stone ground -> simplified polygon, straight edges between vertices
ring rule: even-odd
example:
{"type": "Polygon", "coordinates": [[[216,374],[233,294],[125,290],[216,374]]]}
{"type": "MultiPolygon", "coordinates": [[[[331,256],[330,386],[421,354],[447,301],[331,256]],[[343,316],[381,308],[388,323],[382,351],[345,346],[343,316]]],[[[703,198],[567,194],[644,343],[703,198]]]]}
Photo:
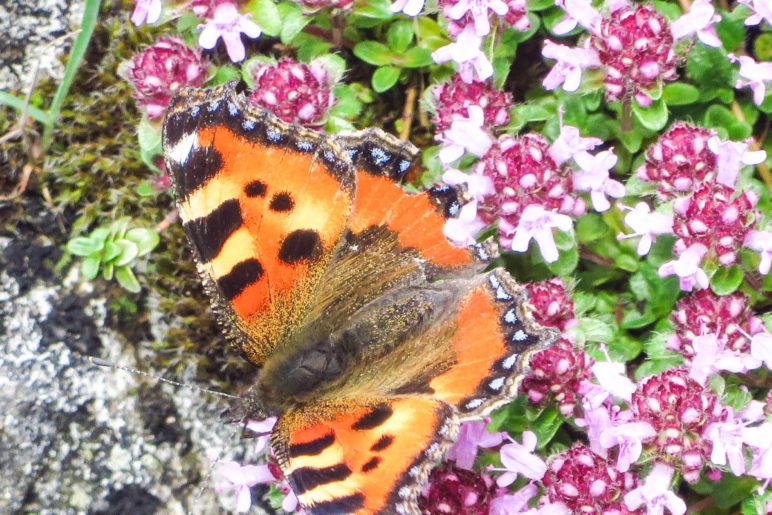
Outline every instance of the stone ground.
{"type": "MultiPolygon", "coordinates": [[[[142,368],[143,358],[137,349],[147,349],[165,329],[158,316],[155,325],[151,316],[145,341],[128,341],[124,335],[109,327],[105,299],[76,280],[74,268],[64,275],[52,269],[62,252],[45,234],[56,223],[45,205],[28,198],[24,203],[24,214],[14,234],[0,233],[0,433],[0,513],[222,513],[209,474],[213,471],[208,456],[222,454],[221,459],[249,459],[251,440],[241,440],[239,428],[224,424],[219,418],[224,402],[199,391],[177,388],[119,370],[91,365],[83,356],[94,355],[121,365],[142,368]]],[[[9,213],[0,202],[0,218],[9,213]]]]}

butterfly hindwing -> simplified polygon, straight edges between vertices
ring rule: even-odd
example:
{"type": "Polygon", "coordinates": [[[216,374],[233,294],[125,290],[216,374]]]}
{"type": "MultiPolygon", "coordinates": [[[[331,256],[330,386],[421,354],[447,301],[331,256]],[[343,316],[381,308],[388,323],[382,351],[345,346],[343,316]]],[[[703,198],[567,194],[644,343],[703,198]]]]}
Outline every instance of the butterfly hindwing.
{"type": "Polygon", "coordinates": [[[265,111],[251,106],[232,84],[206,90],[183,90],[172,103],[164,128],[164,146],[167,164],[175,185],[178,204],[185,230],[198,258],[199,269],[215,294],[218,306],[243,335],[238,343],[248,360],[259,366],[299,324],[311,300],[311,293],[334,254],[347,223],[354,199],[355,179],[350,162],[333,142],[316,132],[284,123],[265,111]]]}
{"type": "Polygon", "coordinates": [[[289,412],[280,417],[272,439],[272,447],[284,474],[305,509],[313,515],[354,513],[362,514],[395,513],[418,515],[417,498],[432,464],[439,459],[457,435],[457,421],[453,408],[443,402],[420,396],[402,396],[385,398],[349,398],[332,401],[318,401],[296,411],[289,412]]]}

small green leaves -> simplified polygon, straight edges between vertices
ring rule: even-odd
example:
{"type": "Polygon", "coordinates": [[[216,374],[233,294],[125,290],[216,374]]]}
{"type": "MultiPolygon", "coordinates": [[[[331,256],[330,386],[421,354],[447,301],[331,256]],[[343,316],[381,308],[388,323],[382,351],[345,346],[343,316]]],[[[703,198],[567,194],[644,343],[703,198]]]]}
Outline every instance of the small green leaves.
{"type": "Polygon", "coordinates": [[[413,32],[412,23],[405,21],[399,21],[390,25],[387,35],[387,42],[389,48],[398,53],[405,52],[413,41],[413,32]]]}
{"type": "Polygon", "coordinates": [[[372,86],[375,91],[379,93],[386,91],[396,84],[400,76],[401,70],[398,68],[390,66],[386,66],[376,69],[372,78],[372,86]]]}
{"type": "Polygon", "coordinates": [[[275,3],[271,0],[251,0],[246,7],[248,11],[253,14],[252,19],[266,35],[273,36],[278,36],[282,30],[282,17],[279,9],[275,3]]]}
{"type": "Polygon", "coordinates": [[[698,44],[693,47],[689,54],[687,61],[687,74],[697,85],[717,87],[732,87],[732,79],[733,69],[724,50],[712,48],[702,44],[698,44]]]}
{"type": "Polygon", "coordinates": [[[663,98],[668,106],[686,105],[694,103],[699,99],[699,90],[692,85],[680,82],[677,82],[666,85],[663,91],[663,98]]]}
{"type": "Polygon", "coordinates": [[[278,5],[278,10],[281,17],[281,24],[280,39],[283,44],[290,44],[294,39],[312,19],[304,15],[302,10],[298,5],[289,3],[282,3],[278,5]]]}
{"type": "Polygon", "coordinates": [[[744,279],[744,274],[743,269],[736,265],[725,267],[720,267],[713,276],[710,281],[710,287],[713,292],[721,296],[731,294],[739,288],[744,279]]]}
{"type": "Polygon", "coordinates": [[[114,276],[121,286],[131,292],[139,292],[140,285],[130,266],[137,258],[148,254],[160,243],[160,237],[155,230],[143,228],[136,228],[128,229],[129,219],[121,219],[114,222],[108,227],[100,227],[95,229],[86,237],[77,237],[70,240],[67,244],[67,250],[74,255],[87,258],[81,263],[80,271],[84,279],[91,280],[96,279],[101,267],[104,280],[111,280],[114,276]]]}
{"type": "Polygon", "coordinates": [[[667,106],[661,98],[653,101],[651,105],[645,108],[641,106],[635,101],[632,102],[632,110],[636,117],[643,127],[653,131],[658,131],[662,129],[667,125],[668,117],[668,113],[667,106]]]}
{"type": "Polygon", "coordinates": [[[355,56],[369,64],[377,66],[382,66],[394,64],[398,58],[397,54],[393,54],[387,46],[379,42],[373,41],[362,41],[355,46],[353,50],[355,56]]]}

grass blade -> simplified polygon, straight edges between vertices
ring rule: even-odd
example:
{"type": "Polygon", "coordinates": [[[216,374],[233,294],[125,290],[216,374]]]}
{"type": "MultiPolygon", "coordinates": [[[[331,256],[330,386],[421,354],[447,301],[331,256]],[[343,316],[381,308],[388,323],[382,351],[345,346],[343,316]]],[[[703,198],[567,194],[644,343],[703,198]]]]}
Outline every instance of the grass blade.
{"type": "Polygon", "coordinates": [[[0,104],[4,104],[21,112],[26,112],[27,115],[37,121],[45,125],[49,125],[49,117],[47,113],[40,109],[31,105],[26,104],[25,100],[17,97],[4,91],[0,91],[0,104]]]}

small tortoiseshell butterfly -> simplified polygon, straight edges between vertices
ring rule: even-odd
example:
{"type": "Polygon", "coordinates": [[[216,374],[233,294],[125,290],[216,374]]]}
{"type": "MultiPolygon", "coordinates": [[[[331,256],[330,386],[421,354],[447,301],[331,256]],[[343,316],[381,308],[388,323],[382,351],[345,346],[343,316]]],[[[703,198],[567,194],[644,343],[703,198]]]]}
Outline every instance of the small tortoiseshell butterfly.
{"type": "Polygon", "coordinates": [[[443,185],[419,194],[409,194],[398,185],[417,154],[417,148],[375,128],[331,137],[285,122],[250,104],[234,82],[213,89],[183,89],[172,102],[164,126],[164,153],[175,187],[180,214],[209,296],[245,358],[260,369],[256,382],[239,400],[243,419],[278,415],[271,444],[280,466],[303,507],[312,514],[345,513],[419,513],[417,499],[431,467],[454,441],[460,421],[477,418],[511,399],[528,366],[529,356],[549,344],[555,335],[529,319],[524,290],[501,268],[483,272],[493,252],[488,244],[456,249],[443,236],[444,221],[459,209],[458,190],[443,185]]]}

